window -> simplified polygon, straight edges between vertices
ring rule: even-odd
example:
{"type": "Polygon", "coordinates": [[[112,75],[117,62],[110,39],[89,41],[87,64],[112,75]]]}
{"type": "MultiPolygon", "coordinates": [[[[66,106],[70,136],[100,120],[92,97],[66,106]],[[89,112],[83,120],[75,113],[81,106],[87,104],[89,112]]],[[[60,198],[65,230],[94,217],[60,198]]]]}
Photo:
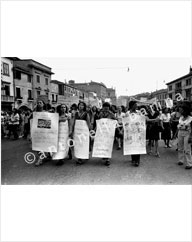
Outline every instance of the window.
{"type": "Polygon", "coordinates": [[[191,79],[189,78],[190,79],[186,79],[186,86],[192,85],[191,84],[191,79]]]}
{"type": "Polygon", "coordinates": [[[21,98],[21,91],[19,87],[16,87],[16,98],[21,98]]]}
{"type": "Polygon", "coordinates": [[[55,96],[55,100],[57,103],[58,99],[58,96],[56,94],[55,96]]]}
{"type": "Polygon", "coordinates": [[[40,75],[36,75],[37,84],[38,83],[40,83],[40,75]]]}
{"type": "Polygon", "coordinates": [[[28,99],[32,99],[32,91],[30,90],[28,90],[28,99]]]}
{"type": "Polygon", "coordinates": [[[40,91],[37,91],[37,97],[39,97],[41,93],[40,91]]]}
{"type": "Polygon", "coordinates": [[[169,86],[169,91],[172,91],[172,85],[169,86]]]}
{"type": "Polygon", "coordinates": [[[31,77],[32,76],[28,75],[28,82],[31,82],[31,77]]]}
{"type": "Polygon", "coordinates": [[[10,96],[10,86],[8,85],[4,85],[5,94],[6,96],[10,96]]]}
{"type": "Polygon", "coordinates": [[[169,94],[169,98],[172,99],[172,94],[169,94]]]}
{"type": "Polygon", "coordinates": [[[48,78],[45,78],[45,85],[48,85],[48,78]]]}
{"type": "Polygon", "coordinates": [[[17,70],[14,72],[14,78],[20,80],[21,80],[21,72],[17,70]]]}
{"type": "Polygon", "coordinates": [[[3,74],[9,76],[9,64],[5,63],[3,63],[3,74]]]}
{"type": "Polygon", "coordinates": [[[54,94],[52,94],[52,102],[54,102],[54,94]]]}
{"type": "Polygon", "coordinates": [[[176,84],[176,88],[179,89],[181,88],[181,82],[179,82],[176,84]]]}

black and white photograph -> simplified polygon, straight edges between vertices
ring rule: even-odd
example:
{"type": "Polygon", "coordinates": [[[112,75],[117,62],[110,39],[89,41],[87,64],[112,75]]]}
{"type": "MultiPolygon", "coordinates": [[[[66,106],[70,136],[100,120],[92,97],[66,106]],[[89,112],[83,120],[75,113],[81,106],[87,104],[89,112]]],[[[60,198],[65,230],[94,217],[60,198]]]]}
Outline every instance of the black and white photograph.
{"type": "Polygon", "coordinates": [[[190,242],[192,238],[191,230],[192,220],[191,212],[192,196],[192,0],[40,0],[1,0],[1,7],[1,187],[0,191],[1,215],[1,241],[56,241],[108,241],[136,242],[143,241],[190,242]]]}
{"type": "Polygon", "coordinates": [[[2,147],[2,184],[21,185],[128,185],[172,184],[185,185],[192,185],[192,160],[191,156],[192,134],[192,59],[132,59],[80,58],[75,59],[57,58],[34,58],[24,59],[17,57],[1,57],[2,71],[1,131],[2,147]],[[41,112],[47,112],[47,119],[51,114],[55,120],[58,115],[58,127],[52,132],[46,130],[52,129],[51,120],[42,119],[41,112]],[[50,141],[54,139],[58,141],[52,145],[57,149],[53,150],[50,141]],[[34,113],[37,120],[37,127],[33,121],[34,113]],[[31,148],[35,146],[35,151],[31,148]]]}

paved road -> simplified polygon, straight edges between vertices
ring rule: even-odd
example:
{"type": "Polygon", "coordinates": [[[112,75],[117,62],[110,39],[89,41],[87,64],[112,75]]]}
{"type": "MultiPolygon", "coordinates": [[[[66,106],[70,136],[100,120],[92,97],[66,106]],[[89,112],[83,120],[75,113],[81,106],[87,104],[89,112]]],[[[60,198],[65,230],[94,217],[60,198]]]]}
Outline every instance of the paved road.
{"type": "Polygon", "coordinates": [[[141,156],[141,165],[138,167],[132,167],[130,160],[130,156],[123,156],[122,150],[116,150],[116,146],[114,144],[113,156],[110,167],[106,167],[101,159],[95,158],[91,158],[88,162],[81,166],[76,166],[75,159],[71,160],[66,160],[63,166],[59,167],[55,166],[54,161],[49,161],[49,160],[39,167],[25,163],[24,158],[25,153],[31,151],[31,145],[29,141],[21,139],[15,141],[4,139],[2,141],[2,184],[20,185],[18,184],[26,185],[65,185],[81,185],[85,184],[98,185],[112,185],[141,184],[145,185],[152,184],[192,184],[192,170],[185,170],[183,165],[182,167],[177,165],[177,152],[173,149],[164,149],[162,141],[160,144],[160,159],[154,156],[144,155],[141,156]]]}

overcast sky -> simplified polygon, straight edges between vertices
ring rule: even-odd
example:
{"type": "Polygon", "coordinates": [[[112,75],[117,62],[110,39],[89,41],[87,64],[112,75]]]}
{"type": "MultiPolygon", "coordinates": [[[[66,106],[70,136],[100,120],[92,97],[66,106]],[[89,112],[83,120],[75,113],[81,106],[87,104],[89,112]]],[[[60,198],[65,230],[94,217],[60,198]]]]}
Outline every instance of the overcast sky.
{"type": "Polygon", "coordinates": [[[91,81],[102,82],[108,87],[112,87],[116,88],[117,95],[132,95],[137,94],[143,92],[149,92],[154,91],[157,89],[165,88],[167,87],[166,83],[178,78],[189,73],[189,68],[191,64],[192,67],[192,60],[187,58],[183,59],[181,58],[175,59],[165,59],[159,58],[153,59],[147,58],[149,59],[140,58],[136,59],[124,58],[77,58],[33,58],[35,60],[51,67],[53,72],[55,73],[52,78],[60,81],[64,81],[75,80],[75,82],[87,82],[91,81]]]}

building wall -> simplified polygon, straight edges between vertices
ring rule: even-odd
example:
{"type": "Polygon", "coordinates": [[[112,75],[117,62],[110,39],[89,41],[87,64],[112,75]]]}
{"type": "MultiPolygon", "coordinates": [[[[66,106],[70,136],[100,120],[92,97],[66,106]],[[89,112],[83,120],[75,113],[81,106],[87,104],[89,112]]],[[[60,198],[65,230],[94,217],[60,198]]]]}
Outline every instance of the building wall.
{"type": "Polygon", "coordinates": [[[51,103],[55,105],[56,104],[58,103],[58,93],[59,95],[58,90],[58,84],[54,83],[50,83],[51,98],[51,103]]]}
{"type": "Polygon", "coordinates": [[[75,83],[71,84],[70,82],[70,84],[78,89],[85,90],[83,91],[90,92],[95,92],[99,98],[101,98],[103,100],[108,97],[107,96],[106,87],[100,83],[92,82],[88,82],[90,83],[75,83]]]}
{"type": "Polygon", "coordinates": [[[11,111],[14,107],[14,95],[13,76],[13,61],[10,60],[6,58],[2,57],[1,60],[1,106],[2,110],[7,111],[11,111]],[[9,96],[8,94],[9,92],[9,96]]]}
{"type": "Polygon", "coordinates": [[[50,92],[51,87],[50,83],[51,79],[51,75],[39,70],[37,70],[33,68],[33,72],[32,70],[33,76],[33,89],[35,101],[37,99],[38,95],[37,91],[40,91],[40,95],[48,95],[48,100],[51,100],[51,96],[50,92]],[[39,77],[36,76],[39,76],[40,80],[39,78],[40,81],[38,82],[37,78],[39,77]],[[46,83],[46,78],[48,81],[48,83],[46,83]]]}
{"type": "Polygon", "coordinates": [[[33,98],[32,85],[32,79],[30,83],[28,80],[28,75],[23,73],[21,73],[21,79],[14,79],[15,87],[15,98],[17,98],[16,92],[16,88],[20,88],[20,94],[22,98],[22,100],[15,100],[15,108],[19,108],[24,105],[30,108],[31,110],[33,107],[33,103],[32,99],[30,102],[28,99],[29,98],[28,94],[28,90],[31,90],[32,94],[32,98],[33,98]]]}
{"type": "Polygon", "coordinates": [[[167,84],[168,88],[168,93],[169,97],[173,99],[174,100],[176,99],[175,96],[177,93],[181,93],[182,97],[190,101],[192,100],[192,72],[191,75],[186,77],[184,77],[181,79],[169,84],[167,84]],[[178,87],[179,83],[181,84],[181,87],[178,87]]]}
{"type": "Polygon", "coordinates": [[[2,57],[1,60],[1,70],[2,74],[1,78],[3,82],[5,82],[9,83],[10,89],[10,96],[14,96],[13,83],[13,61],[10,60],[6,58],[2,57]],[[3,63],[4,63],[8,64],[9,68],[9,75],[5,75],[3,72],[3,63]]]}
{"type": "Polygon", "coordinates": [[[108,98],[110,98],[113,105],[116,105],[117,104],[116,91],[116,90],[112,88],[108,88],[106,89],[107,97],[108,98]]]}

